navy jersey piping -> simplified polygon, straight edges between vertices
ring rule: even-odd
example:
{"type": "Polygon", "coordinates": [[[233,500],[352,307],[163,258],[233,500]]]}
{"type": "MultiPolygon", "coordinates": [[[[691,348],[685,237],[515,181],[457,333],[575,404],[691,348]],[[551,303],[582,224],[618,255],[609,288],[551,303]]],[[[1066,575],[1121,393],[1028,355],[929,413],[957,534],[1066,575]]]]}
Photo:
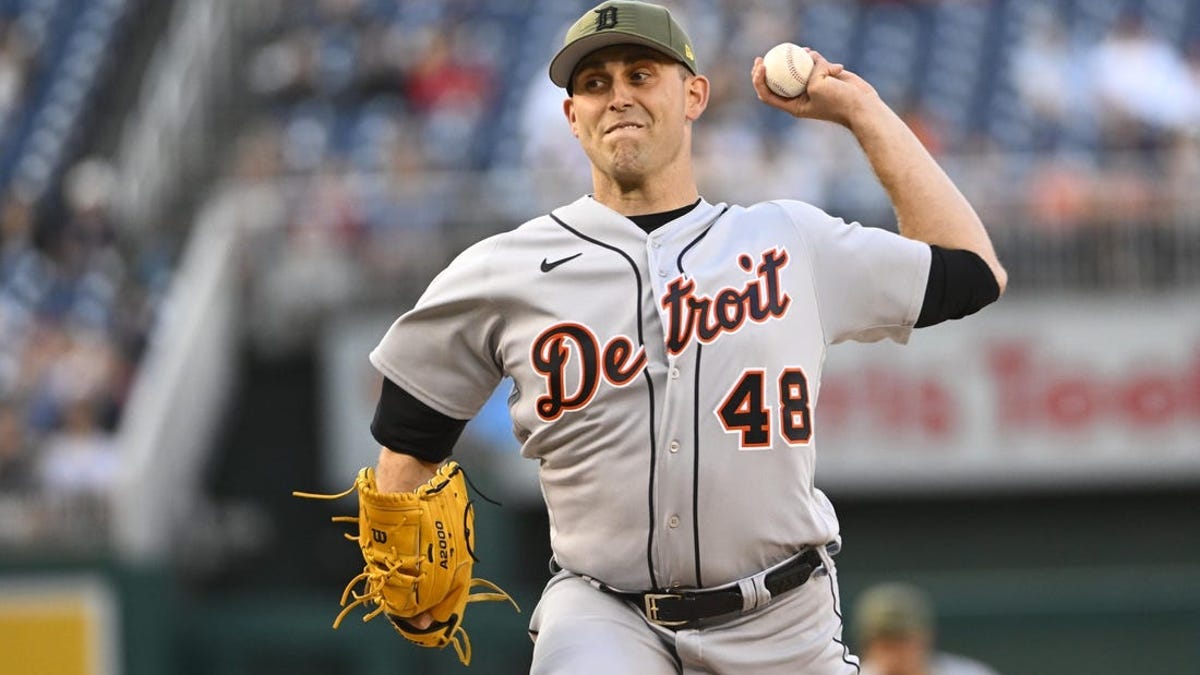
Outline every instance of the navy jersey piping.
{"type": "MultiPolygon", "coordinates": [[[[692,515],[694,550],[695,582],[697,587],[703,588],[701,564],[699,513],[699,478],[700,442],[699,406],[701,375],[701,361],[702,345],[697,341],[696,348],[693,401],[693,484],[692,515]]],[[[712,224],[682,249],[676,261],[678,272],[684,275],[683,260],[684,256],[706,236],[711,229],[712,224]]],[[[727,206],[717,217],[718,219],[728,210],[727,206]]]]}
{"type": "MultiPolygon", "coordinates": [[[[646,551],[646,560],[652,588],[659,589],[653,563],[653,545],[656,528],[656,519],[654,493],[656,460],[655,425],[655,395],[648,367],[642,371],[647,387],[649,402],[649,425],[650,467],[648,485],[649,524],[646,551]]],[[[551,213],[548,216],[561,227],[580,239],[617,253],[628,262],[633,272],[637,288],[635,304],[639,345],[645,347],[642,312],[642,292],[643,282],[636,264],[631,257],[619,248],[585,235],[551,213]]]]}
{"type": "MultiPolygon", "coordinates": [[[[840,599],[835,584],[834,571],[828,568],[826,576],[829,580],[830,588],[833,602],[832,604],[833,610],[839,622],[839,635],[846,624],[842,614],[839,610],[840,599]]],[[[848,644],[835,635],[832,640],[842,648],[841,660],[845,663],[854,667],[856,673],[861,673],[861,668],[857,657],[853,656],[848,644]]]]}

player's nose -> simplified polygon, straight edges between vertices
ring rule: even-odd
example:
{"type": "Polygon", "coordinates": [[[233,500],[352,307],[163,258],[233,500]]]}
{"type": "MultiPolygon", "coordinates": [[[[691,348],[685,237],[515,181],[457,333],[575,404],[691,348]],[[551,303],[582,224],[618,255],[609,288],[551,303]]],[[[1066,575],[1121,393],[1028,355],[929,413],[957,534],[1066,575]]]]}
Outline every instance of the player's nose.
{"type": "Polygon", "coordinates": [[[616,81],[611,85],[609,107],[613,110],[622,110],[632,106],[633,90],[632,86],[624,82],[616,81]]]}

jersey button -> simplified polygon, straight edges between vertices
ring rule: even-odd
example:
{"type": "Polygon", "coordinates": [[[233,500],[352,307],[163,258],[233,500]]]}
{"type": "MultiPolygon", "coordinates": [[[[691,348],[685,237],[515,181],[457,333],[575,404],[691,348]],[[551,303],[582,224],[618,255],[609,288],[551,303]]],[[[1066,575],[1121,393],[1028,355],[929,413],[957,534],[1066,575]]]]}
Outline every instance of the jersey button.
{"type": "Polygon", "coordinates": [[[680,443],[677,441],[672,441],[669,445],[670,452],[675,453],[680,449],[680,443]]]}
{"type": "Polygon", "coordinates": [[[670,373],[670,377],[673,379],[678,379],[680,375],[680,372],[678,368],[671,368],[670,373]]]}
{"type": "Polygon", "coordinates": [[[678,516],[673,515],[668,519],[668,524],[670,528],[675,528],[679,526],[680,520],[678,516]]]}
{"type": "Polygon", "coordinates": [[[660,269],[657,274],[661,277],[666,277],[668,273],[664,270],[660,269]]]}

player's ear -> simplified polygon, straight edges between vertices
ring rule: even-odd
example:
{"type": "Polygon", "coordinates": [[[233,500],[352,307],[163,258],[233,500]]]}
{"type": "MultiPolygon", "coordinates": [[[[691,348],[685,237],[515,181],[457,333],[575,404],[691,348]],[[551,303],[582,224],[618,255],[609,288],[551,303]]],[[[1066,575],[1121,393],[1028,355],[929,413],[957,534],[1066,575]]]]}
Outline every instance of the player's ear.
{"type": "Polygon", "coordinates": [[[572,97],[569,97],[563,101],[563,110],[574,136],[578,138],[579,134],[576,125],[576,117],[574,109],[574,102],[572,97]]]}
{"type": "Polygon", "coordinates": [[[694,121],[699,118],[708,105],[710,86],[708,78],[702,75],[697,75],[688,78],[685,82],[686,105],[685,114],[689,121],[694,121]]]}

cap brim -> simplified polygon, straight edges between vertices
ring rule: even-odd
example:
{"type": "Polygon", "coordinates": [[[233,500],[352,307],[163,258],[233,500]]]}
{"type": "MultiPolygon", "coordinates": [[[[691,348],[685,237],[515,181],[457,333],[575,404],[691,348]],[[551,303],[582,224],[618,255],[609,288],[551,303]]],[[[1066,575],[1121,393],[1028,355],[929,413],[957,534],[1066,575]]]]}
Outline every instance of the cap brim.
{"type": "Polygon", "coordinates": [[[555,56],[550,65],[549,74],[553,83],[560,87],[567,88],[579,62],[589,54],[605,47],[622,44],[633,44],[646,46],[662,53],[670,59],[682,63],[691,70],[691,67],[673,54],[669,46],[642,36],[609,29],[601,33],[595,33],[579,39],[564,48],[555,56]]]}

